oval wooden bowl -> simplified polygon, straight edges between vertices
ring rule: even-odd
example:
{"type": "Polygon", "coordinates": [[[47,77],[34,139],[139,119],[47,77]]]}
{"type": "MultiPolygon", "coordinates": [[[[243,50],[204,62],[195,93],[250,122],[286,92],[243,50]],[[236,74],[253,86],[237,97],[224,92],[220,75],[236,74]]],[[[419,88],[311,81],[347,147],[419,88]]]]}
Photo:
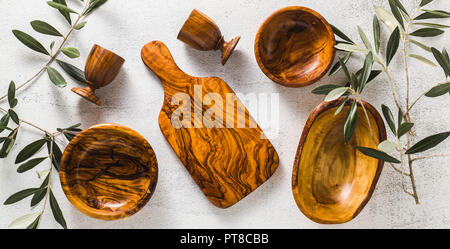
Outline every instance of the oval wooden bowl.
{"type": "Polygon", "coordinates": [[[100,124],[85,130],[73,138],[65,150],[61,161],[60,178],[63,189],[67,197],[74,206],[85,214],[91,217],[106,220],[114,220],[130,216],[140,210],[150,199],[156,187],[158,172],[157,159],[151,146],[140,134],[124,126],[113,124],[100,124]]]}
{"type": "Polygon", "coordinates": [[[335,38],[331,27],[328,23],[320,14],[313,10],[303,7],[294,6],[281,9],[270,16],[262,25],[257,33],[255,41],[255,53],[256,59],[261,69],[271,80],[282,85],[290,87],[303,87],[314,83],[324,76],[331,66],[335,55],[335,38]]]}
{"type": "MultiPolygon", "coordinates": [[[[357,150],[355,146],[371,147],[376,149],[362,107],[358,107],[358,119],[354,134],[349,143],[345,144],[344,133],[344,125],[347,113],[350,107],[348,103],[340,113],[335,116],[335,112],[344,99],[340,99],[332,102],[324,102],[313,110],[305,126],[297,152],[293,168],[292,187],[295,200],[299,208],[305,216],[318,223],[327,224],[338,224],[348,222],[359,214],[371,197],[383,167],[384,162],[364,155],[357,150]]],[[[375,108],[364,101],[364,105],[368,112],[369,117],[377,143],[386,139],[386,130],[382,118],[375,108]]]]}

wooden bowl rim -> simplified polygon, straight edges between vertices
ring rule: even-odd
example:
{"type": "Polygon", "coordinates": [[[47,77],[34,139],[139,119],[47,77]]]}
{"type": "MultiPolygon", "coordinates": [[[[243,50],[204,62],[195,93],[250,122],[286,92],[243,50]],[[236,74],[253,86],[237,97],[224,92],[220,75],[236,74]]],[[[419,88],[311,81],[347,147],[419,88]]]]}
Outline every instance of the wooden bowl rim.
{"type": "Polygon", "coordinates": [[[105,220],[115,220],[125,218],[130,216],[136,213],[144,207],[146,203],[150,200],[155,191],[158,179],[158,164],[156,156],[153,149],[148,141],[140,134],[134,130],[128,127],[119,124],[109,123],[104,123],[100,124],[94,125],[84,130],[72,139],[65,149],[61,160],[59,173],[61,185],[65,194],[67,198],[78,210],[87,215],[94,218],[105,220]],[[83,139],[85,133],[92,130],[98,128],[105,128],[117,130],[117,128],[121,129],[121,132],[125,132],[123,130],[136,137],[145,141],[155,156],[156,169],[156,173],[154,177],[149,180],[150,184],[143,197],[139,200],[135,206],[131,208],[126,211],[122,211],[119,213],[112,213],[108,214],[108,212],[95,213],[91,212],[92,208],[82,204],[82,203],[71,198],[71,189],[68,185],[66,179],[65,169],[66,165],[65,163],[69,154],[69,147],[71,147],[78,143],[80,139],[83,139]]]}
{"type": "Polygon", "coordinates": [[[126,60],[122,57],[116,53],[111,50],[108,49],[102,46],[95,43],[91,49],[91,51],[94,51],[95,48],[98,48],[105,51],[106,52],[111,54],[118,58],[118,59],[122,61],[123,64],[126,60]]]}
{"type": "Polygon", "coordinates": [[[312,84],[316,82],[322,78],[330,69],[334,61],[336,50],[333,44],[330,62],[322,73],[317,77],[310,79],[306,81],[296,82],[289,82],[282,79],[271,73],[265,66],[261,59],[260,54],[260,48],[259,44],[261,35],[268,23],[275,17],[286,12],[291,11],[300,11],[307,12],[314,15],[317,18],[324,24],[329,34],[329,38],[336,44],[335,36],[330,24],[328,22],[323,16],[314,10],[306,7],[300,6],[289,6],[278,10],[269,16],[263,23],[260,27],[257,33],[255,38],[254,49],[256,59],[259,66],[265,75],[270,79],[276,83],[280,84],[287,87],[304,87],[312,84]]]}
{"type": "MultiPolygon", "coordinates": [[[[334,101],[328,102],[323,102],[313,109],[304,127],[294,161],[292,177],[292,190],[294,199],[298,207],[303,214],[314,222],[322,224],[340,224],[345,223],[355,218],[362,210],[371,198],[383,169],[384,161],[379,160],[378,167],[370,188],[366,196],[350,219],[339,222],[334,222],[311,216],[308,212],[302,208],[294,193],[298,187],[298,177],[299,165],[304,145],[312,125],[319,115],[328,110],[339,106],[345,99],[342,97],[334,101]]],[[[383,119],[378,111],[370,103],[363,101],[362,102],[367,111],[371,114],[378,126],[380,142],[387,139],[386,127],[385,127],[383,119]]],[[[347,101],[346,106],[349,106],[351,101],[347,101]]],[[[359,102],[357,106],[361,106],[359,102]]]]}

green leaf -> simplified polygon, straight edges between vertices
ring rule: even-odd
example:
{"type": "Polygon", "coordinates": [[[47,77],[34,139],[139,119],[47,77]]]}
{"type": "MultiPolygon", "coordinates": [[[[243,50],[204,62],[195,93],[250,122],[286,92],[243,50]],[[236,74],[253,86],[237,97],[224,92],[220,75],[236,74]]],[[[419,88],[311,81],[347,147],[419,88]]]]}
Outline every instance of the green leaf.
{"type": "Polygon", "coordinates": [[[49,1],[47,1],[47,4],[51,7],[58,9],[58,10],[70,13],[74,13],[76,14],[78,13],[65,5],[60,3],[49,1]]]}
{"type": "Polygon", "coordinates": [[[61,50],[64,54],[70,58],[76,58],[80,57],[80,53],[78,49],[70,47],[65,47],[67,48],[62,48],[61,50]]]}
{"type": "Polygon", "coordinates": [[[50,175],[47,175],[47,176],[39,188],[40,188],[40,190],[34,194],[33,198],[32,198],[30,206],[33,207],[40,203],[46,195],[47,193],[47,189],[50,175]]]}
{"type": "Polygon", "coordinates": [[[67,86],[67,82],[66,81],[60,73],[55,69],[49,66],[47,68],[47,72],[50,79],[55,85],[61,88],[67,86]]]}
{"type": "Polygon", "coordinates": [[[386,105],[382,105],[382,111],[385,118],[390,128],[394,135],[397,135],[396,128],[394,121],[394,118],[392,113],[390,109],[386,105]]]}
{"type": "Polygon", "coordinates": [[[14,36],[26,46],[35,51],[46,55],[49,55],[48,51],[45,49],[43,45],[34,38],[31,36],[19,30],[14,30],[12,31],[14,35],[14,36]]]}
{"type": "Polygon", "coordinates": [[[398,114],[398,127],[400,127],[403,122],[403,113],[401,109],[399,107],[398,114]]]}
{"type": "Polygon", "coordinates": [[[43,157],[41,158],[32,159],[25,163],[19,166],[17,170],[18,173],[23,173],[34,168],[34,167],[38,165],[48,157],[43,157]]]}
{"type": "Polygon", "coordinates": [[[416,144],[406,151],[406,154],[414,154],[426,151],[437,146],[438,145],[450,136],[450,132],[445,132],[443,133],[437,134],[426,138],[420,141],[416,144]]]}
{"type": "Polygon", "coordinates": [[[0,133],[4,131],[8,125],[10,117],[8,113],[6,113],[0,120],[0,133]]]}
{"type": "Polygon", "coordinates": [[[347,96],[344,101],[343,101],[339,107],[336,111],[334,115],[338,115],[343,109],[345,106],[345,105],[349,98],[349,96],[347,96]]]}
{"type": "Polygon", "coordinates": [[[343,87],[338,85],[333,85],[329,84],[331,85],[323,85],[316,88],[312,91],[313,94],[320,95],[327,95],[333,90],[337,88],[343,87]]]}
{"type": "MultiPolygon", "coordinates": [[[[333,67],[330,71],[329,76],[335,75],[337,73],[342,69],[341,63],[338,61],[333,67]]],[[[352,54],[352,52],[348,52],[346,56],[345,56],[343,60],[344,64],[346,64],[349,60],[352,54]]]]}
{"type": "MultiPolygon", "coordinates": [[[[59,171],[61,159],[62,157],[62,152],[58,145],[53,140],[53,150],[52,163],[55,168],[55,169],[59,171]]],[[[47,149],[50,155],[51,141],[47,140],[47,149]]]]}
{"type": "Polygon", "coordinates": [[[39,222],[39,221],[41,217],[41,215],[39,215],[35,220],[34,222],[29,225],[26,229],[37,229],[39,222]]]}
{"type": "Polygon", "coordinates": [[[349,44],[344,44],[342,43],[335,46],[335,48],[339,50],[350,52],[366,54],[370,51],[369,50],[365,48],[363,48],[357,45],[349,44]]]}
{"type": "Polygon", "coordinates": [[[433,88],[424,95],[427,97],[428,97],[432,98],[441,96],[447,94],[450,90],[450,83],[446,83],[437,86],[433,88]]]}
{"type": "Polygon", "coordinates": [[[403,5],[399,0],[392,0],[395,5],[407,16],[409,16],[408,12],[407,11],[403,5]]]}
{"type": "Polygon", "coordinates": [[[421,48],[426,51],[431,52],[431,47],[429,47],[420,42],[419,42],[415,40],[410,39],[409,41],[415,45],[421,48]]]}
{"type": "Polygon", "coordinates": [[[386,55],[386,59],[387,65],[389,65],[396,53],[398,49],[400,40],[400,31],[398,27],[393,31],[393,32],[390,37],[388,42],[386,55]]]}
{"type": "Polygon", "coordinates": [[[368,78],[366,85],[367,84],[372,81],[383,72],[380,70],[372,70],[369,76],[369,80],[368,78]]]}
{"type": "Polygon", "coordinates": [[[432,2],[434,0],[422,0],[420,4],[420,7],[422,7],[432,2]]]}
{"type": "Polygon", "coordinates": [[[36,188],[29,188],[31,189],[26,189],[18,192],[12,195],[2,204],[7,205],[13,204],[22,200],[27,197],[32,195],[38,191],[40,189],[36,188]]]}
{"type": "Polygon", "coordinates": [[[14,82],[12,80],[9,85],[8,92],[8,101],[10,108],[14,108],[17,105],[18,101],[15,97],[16,87],[14,82]]]}
{"type": "Polygon", "coordinates": [[[428,65],[435,67],[437,66],[436,64],[424,57],[416,54],[409,54],[408,56],[415,59],[420,61],[428,65]]]}
{"type": "Polygon", "coordinates": [[[55,28],[49,24],[43,21],[37,20],[31,22],[31,25],[34,30],[40,33],[48,35],[55,36],[63,37],[63,35],[55,28]]]}
{"type": "Polygon", "coordinates": [[[381,29],[379,21],[376,15],[374,15],[373,20],[373,26],[374,40],[375,50],[377,54],[378,54],[380,50],[381,40],[381,29]]]}
{"type": "Polygon", "coordinates": [[[65,220],[62,212],[55,197],[54,196],[52,191],[50,189],[50,197],[49,195],[50,204],[52,211],[54,217],[57,222],[65,229],[67,229],[66,221],[65,220]]]}
{"type": "Polygon", "coordinates": [[[416,25],[429,27],[431,28],[435,28],[442,29],[450,28],[450,26],[446,25],[439,24],[433,23],[429,23],[417,22],[412,24],[416,25]]]}
{"type": "Polygon", "coordinates": [[[388,0],[392,13],[400,25],[404,28],[404,23],[402,14],[401,14],[399,9],[394,0],[388,0]]]}
{"type": "Polygon", "coordinates": [[[422,10],[426,12],[420,15],[413,19],[416,20],[435,19],[449,18],[450,17],[450,13],[445,11],[439,10],[422,10]]]}
{"type": "Polygon", "coordinates": [[[336,35],[344,40],[353,44],[354,42],[346,35],[336,27],[334,25],[330,24],[330,26],[331,26],[334,33],[336,35]]]}
{"type": "Polygon", "coordinates": [[[424,28],[415,31],[409,34],[412,36],[421,37],[433,37],[441,35],[445,32],[444,31],[439,29],[433,28],[424,28]]]}
{"type": "Polygon", "coordinates": [[[401,26],[400,25],[395,17],[390,13],[381,7],[375,6],[375,10],[376,14],[378,17],[380,19],[386,24],[391,31],[394,31],[397,27],[401,26]]]}
{"type": "Polygon", "coordinates": [[[345,124],[344,125],[344,132],[345,142],[348,143],[353,135],[356,126],[357,120],[357,101],[354,100],[352,105],[351,106],[347,115],[345,124]]]}
{"type": "Polygon", "coordinates": [[[324,101],[329,102],[337,99],[346,93],[349,89],[348,87],[339,87],[329,92],[329,93],[326,97],[324,101]]]}
{"type": "Polygon", "coordinates": [[[18,116],[16,112],[12,109],[9,109],[8,112],[9,115],[14,122],[18,125],[19,125],[20,121],[18,116]]]}
{"type": "Polygon", "coordinates": [[[68,74],[73,78],[78,81],[83,82],[81,83],[86,83],[86,80],[84,71],[70,64],[63,61],[57,60],[56,60],[59,66],[68,74]]]}
{"type": "Polygon", "coordinates": [[[378,145],[378,149],[383,152],[387,153],[391,153],[395,151],[398,146],[398,145],[388,140],[386,140],[384,141],[378,145]]]}
{"type": "MultiPolygon", "coordinates": [[[[70,17],[70,12],[68,11],[59,9],[59,11],[64,17],[70,25],[72,24],[71,15],[70,17]]],[[[66,0],[53,0],[53,2],[58,3],[62,5],[67,6],[66,0]]]]}
{"type": "Polygon", "coordinates": [[[24,162],[40,150],[46,142],[46,140],[44,139],[40,139],[28,145],[23,149],[19,153],[16,158],[15,162],[16,164],[24,162]]]}
{"type": "Polygon", "coordinates": [[[95,0],[91,2],[89,6],[83,14],[83,15],[87,15],[91,13],[92,11],[96,9],[108,1],[106,0],[95,0]]]}
{"type": "Polygon", "coordinates": [[[359,85],[360,85],[359,90],[358,88],[359,93],[361,93],[369,79],[370,75],[372,71],[373,61],[373,56],[371,51],[366,57],[362,71],[361,77],[359,85]]]}
{"type": "Polygon", "coordinates": [[[41,212],[35,212],[37,213],[28,214],[20,217],[15,220],[9,224],[8,228],[12,229],[25,228],[29,226],[34,223],[34,222],[41,214],[41,212]]]}
{"type": "Polygon", "coordinates": [[[399,126],[397,134],[398,134],[398,138],[400,138],[407,133],[413,128],[414,124],[415,123],[404,123],[399,126]]]}
{"type": "Polygon", "coordinates": [[[75,30],[80,30],[85,27],[85,26],[87,23],[88,22],[84,21],[80,23],[79,23],[76,25],[74,27],[75,30]]]}
{"type": "Polygon", "coordinates": [[[371,157],[387,162],[388,162],[397,164],[401,162],[397,159],[392,157],[385,153],[381,151],[376,150],[371,148],[363,147],[357,147],[357,149],[365,155],[371,157]]]}
{"type": "Polygon", "coordinates": [[[433,47],[432,46],[431,50],[435,58],[441,67],[444,71],[445,75],[448,76],[450,75],[450,66],[445,55],[435,48],[433,47]]]}
{"type": "Polygon", "coordinates": [[[363,29],[359,26],[358,27],[358,32],[365,46],[368,50],[371,50],[372,48],[372,46],[368,38],[363,29]]]}

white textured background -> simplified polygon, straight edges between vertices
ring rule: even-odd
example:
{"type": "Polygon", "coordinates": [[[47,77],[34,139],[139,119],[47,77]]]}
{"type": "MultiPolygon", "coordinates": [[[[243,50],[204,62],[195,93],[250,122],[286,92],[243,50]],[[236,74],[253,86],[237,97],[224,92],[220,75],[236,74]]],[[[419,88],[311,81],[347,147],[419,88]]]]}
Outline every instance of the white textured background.
{"type": "MultiPolygon", "coordinates": [[[[273,12],[282,7],[293,5],[303,5],[317,10],[330,22],[341,28],[355,40],[359,40],[356,29],[358,23],[371,35],[373,10],[370,0],[307,0],[299,1],[277,0],[151,0],[111,0],[87,19],[88,25],[70,38],[69,45],[79,48],[83,55],[72,63],[82,68],[91,46],[97,43],[118,53],[128,61],[115,82],[97,92],[105,105],[98,107],[81,99],[69,90],[77,84],[70,80],[67,89],[54,88],[45,74],[18,94],[19,104],[17,109],[21,117],[51,130],[81,122],[84,128],[98,123],[113,122],[131,127],[147,138],[155,150],[159,163],[159,180],[156,191],[149,203],[138,213],[127,219],[111,222],[99,221],[83,215],[70,204],[61,190],[58,177],[53,175],[54,189],[70,228],[333,228],[450,228],[450,171],[448,158],[433,159],[416,164],[415,172],[422,205],[416,206],[413,200],[402,192],[399,175],[386,165],[372,199],[358,217],[347,224],[336,226],[326,226],[313,223],[298,210],[291,193],[291,174],[294,157],[303,127],[310,112],[323,98],[310,93],[313,88],[323,83],[342,83],[343,74],[330,78],[326,77],[316,85],[300,89],[289,89],[271,82],[260,70],[254,58],[253,45],[255,35],[261,23],[273,12]],[[157,119],[163,98],[163,91],[159,81],[142,63],[140,57],[141,46],[155,39],[165,42],[182,70],[194,76],[220,76],[237,92],[280,93],[280,135],[272,141],[281,158],[280,167],[273,177],[255,192],[231,208],[224,210],[218,209],[208,202],[172,150],[159,130],[157,119]],[[227,40],[237,35],[243,36],[237,49],[225,67],[220,65],[220,52],[200,52],[186,46],[175,38],[192,8],[197,8],[216,20],[227,40]]],[[[5,94],[10,79],[20,83],[27,79],[43,65],[46,59],[23,46],[12,36],[11,29],[18,29],[34,34],[28,22],[39,18],[49,22],[63,32],[67,27],[61,15],[47,6],[44,0],[2,0],[0,10],[0,92],[5,94]]],[[[38,134],[28,127],[22,130],[17,146],[8,159],[0,161],[0,203],[17,190],[39,186],[40,182],[33,171],[19,175],[13,162],[19,148],[38,138],[38,134]]],[[[420,137],[450,130],[450,97],[422,100],[412,114],[420,137]]],[[[443,79],[441,68],[431,68],[410,60],[413,98],[443,79]]],[[[384,74],[367,87],[364,98],[380,109],[382,102],[394,107],[384,74]]],[[[5,228],[14,218],[30,212],[29,199],[14,205],[0,207],[0,227],[5,228]]],[[[397,57],[391,67],[399,91],[404,95],[404,81],[401,60],[397,57]]],[[[59,228],[48,209],[43,219],[42,228],[59,228]]],[[[432,45],[441,48],[449,43],[449,34],[428,40],[432,45]]],[[[436,0],[426,8],[450,9],[450,0],[436,0]]],[[[429,153],[449,152],[450,141],[447,141],[429,153]]],[[[420,0],[407,0],[405,4],[409,11],[420,0]]],[[[51,40],[43,35],[35,34],[48,45],[51,40]]],[[[80,1],[68,0],[75,9],[80,1]]],[[[355,71],[362,63],[358,62],[350,67],[355,71]]],[[[375,4],[382,4],[387,8],[383,0],[377,0],[375,4]]]]}

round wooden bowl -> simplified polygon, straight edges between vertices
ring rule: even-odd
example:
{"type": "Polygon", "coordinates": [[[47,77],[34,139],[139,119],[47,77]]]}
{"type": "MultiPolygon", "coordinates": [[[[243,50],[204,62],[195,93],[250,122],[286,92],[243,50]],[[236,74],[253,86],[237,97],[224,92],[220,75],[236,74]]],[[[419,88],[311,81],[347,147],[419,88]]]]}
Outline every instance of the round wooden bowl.
{"type": "Polygon", "coordinates": [[[255,53],[256,59],[261,69],[271,80],[282,85],[290,87],[303,87],[314,83],[324,76],[331,66],[333,62],[335,54],[335,38],[331,27],[328,23],[320,14],[313,10],[305,7],[292,6],[281,9],[270,16],[262,25],[257,33],[255,41],[255,53]]]}
{"type": "Polygon", "coordinates": [[[114,220],[130,216],[140,210],[150,199],[156,187],[158,172],[157,159],[151,146],[140,134],[124,126],[113,124],[99,124],[83,131],[72,140],[66,148],[61,160],[60,177],[62,187],[69,201],[78,209],[85,214],[91,217],[106,220],[114,220]]]}
{"type": "MultiPolygon", "coordinates": [[[[358,119],[352,139],[346,145],[344,137],[344,125],[349,107],[348,103],[339,114],[335,116],[335,112],[344,99],[341,99],[331,102],[324,102],[313,110],[305,126],[296,155],[293,169],[292,186],[294,198],[299,208],[305,216],[318,223],[327,224],[338,224],[348,222],[358,215],[370,199],[382,170],[384,162],[364,155],[354,147],[359,146],[377,149],[372,139],[367,121],[362,107],[358,105],[358,119]]],[[[364,106],[367,110],[375,139],[378,143],[386,139],[386,130],[381,116],[373,106],[364,102],[364,106]]]]}

